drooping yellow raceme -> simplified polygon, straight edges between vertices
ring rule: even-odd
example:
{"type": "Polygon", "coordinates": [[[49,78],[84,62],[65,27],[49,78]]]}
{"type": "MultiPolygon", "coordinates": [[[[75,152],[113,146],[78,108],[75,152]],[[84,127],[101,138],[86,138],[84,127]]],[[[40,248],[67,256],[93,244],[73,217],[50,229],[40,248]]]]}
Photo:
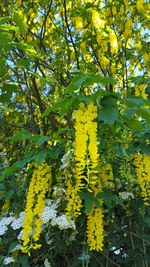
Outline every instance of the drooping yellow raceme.
{"type": "MultiPolygon", "coordinates": [[[[66,211],[68,219],[72,218],[75,219],[81,212],[82,202],[80,198],[78,193],[85,187],[96,196],[96,194],[102,190],[102,185],[100,179],[98,175],[98,152],[97,129],[97,123],[94,121],[97,117],[97,109],[92,102],[87,107],[81,103],[79,108],[76,112],[75,133],[74,153],[75,159],[74,184],[71,183],[71,179],[66,178],[66,184],[67,188],[66,192],[67,206],[66,211]]],[[[90,214],[87,214],[87,242],[89,246],[90,250],[102,250],[103,244],[103,219],[102,208],[96,208],[94,207],[90,214]]]]}
{"type": "Polygon", "coordinates": [[[103,242],[104,238],[103,229],[103,215],[102,208],[96,208],[88,215],[87,216],[87,240],[90,250],[92,250],[101,251],[103,248],[103,242]]]}
{"type": "Polygon", "coordinates": [[[150,157],[149,155],[141,154],[137,154],[133,156],[134,162],[135,168],[136,166],[136,171],[139,187],[140,185],[141,191],[141,195],[143,199],[145,204],[148,205],[150,198],[150,157]]]}
{"type": "Polygon", "coordinates": [[[82,17],[78,17],[80,16],[74,18],[75,26],[77,30],[81,30],[83,27],[83,21],[82,17]]]}
{"type": "Polygon", "coordinates": [[[10,200],[7,198],[6,198],[4,203],[2,207],[2,213],[4,214],[8,212],[9,210],[10,204],[10,200]]]}
{"type": "Polygon", "coordinates": [[[68,202],[66,210],[69,218],[69,214],[75,218],[80,214],[81,202],[78,193],[85,185],[91,189],[91,185],[96,183],[96,180],[98,176],[97,172],[98,160],[98,149],[97,136],[96,138],[97,132],[97,123],[93,121],[97,116],[97,111],[95,106],[91,102],[86,109],[86,107],[84,104],[80,104],[79,108],[76,112],[75,132],[74,155],[75,159],[74,180],[74,185],[67,181],[66,185],[67,187],[66,193],[66,197],[68,202]]]}
{"type": "Polygon", "coordinates": [[[118,52],[118,44],[117,37],[115,33],[116,32],[111,32],[110,35],[110,49],[112,54],[117,54],[118,52]]]}
{"type": "Polygon", "coordinates": [[[126,24],[125,22],[125,27],[124,36],[127,38],[131,36],[132,32],[132,20],[128,18],[126,24]]]}
{"type": "Polygon", "coordinates": [[[103,187],[108,187],[113,189],[114,187],[114,178],[111,164],[109,163],[105,163],[102,165],[101,163],[99,170],[99,176],[103,187]]]}
{"type": "Polygon", "coordinates": [[[78,193],[82,187],[82,182],[85,178],[84,174],[84,170],[86,163],[87,143],[88,138],[87,133],[85,127],[85,118],[84,114],[85,110],[85,105],[81,104],[79,109],[76,112],[75,133],[74,153],[76,164],[74,174],[75,181],[73,185],[71,183],[67,178],[66,184],[67,188],[66,193],[66,198],[68,201],[66,211],[66,213],[69,219],[71,218],[75,218],[80,214],[80,210],[82,206],[81,204],[81,200],[78,194],[78,193]]]}
{"type": "Polygon", "coordinates": [[[32,175],[32,178],[29,187],[25,211],[25,216],[23,226],[22,236],[23,244],[22,251],[27,253],[28,249],[29,248],[33,248],[35,249],[41,246],[40,245],[35,243],[39,240],[42,224],[41,217],[43,210],[45,206],[45,195],[51,179],[51,171],[49,166],[45,163],[44,163],[40,165],[35,164],[35,169],[32,175]]]}
{"type": "Polygon", "coordinates": [[[137,0],[136,3],[136,7],[139,12],[144,11],[144,0],[137,0]]]}
{"type": "Polygon", "coordinates": [[[140,96],[144,98],[146,100],[147,99],[147,95],[145,89],[145,85],[143,84],[139,85],[138,84],[135,88],[135,96],[140,96]]]}
{"type": "Polygon", "coordinates": [[[94,9],[92,11],[92,22],[95,28],[97,29],[102,28],[103,29],[105,25],[105,21],[101,19],[98,11],[94,9]]]}
{"type": "Polygon", "coordinates": [[[93,121],[97,118],[97,108],[92,103],[87,106],[87,108],[82,104],[76,115],[76,119],[75,132],[76,130],[75,139],[75,148],[74,152],[76,164],[75,173],[76,171],[75,177],[76,181],[80,180],[86,180],[88,184],[89,185],[95,181],[97,177],[98,157],[98,152],[97,131],[97,123],[93,121]],[[88,178],[86,173],[85,174],[85,169],[86,167],[89,171],[90,176],[89,177],[88,178]],[[80,125],[76,125],[79,123],[80,121],[80,125]]]}
{"type": "Polygon", "coordinates": [[[66,188],[67,186],[66,194],[66,198],[68,201],[66,209],[66,215],[69,220],[71,219],[75,219],[77,217],[81,214],[82,202],[78,193],[80,189],[80,186],[78,184],[74,186],[72,186],[70,179],[66,179],[66,188]]]}

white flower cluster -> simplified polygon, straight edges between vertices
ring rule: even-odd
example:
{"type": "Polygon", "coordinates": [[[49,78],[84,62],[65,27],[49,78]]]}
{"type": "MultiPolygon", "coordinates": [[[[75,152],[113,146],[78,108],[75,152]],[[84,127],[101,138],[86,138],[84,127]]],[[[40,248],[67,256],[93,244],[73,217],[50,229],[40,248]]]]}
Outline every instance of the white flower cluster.
{"type": "Polygon", "coordinates": [[[73,221],[72,220],[68,221],[66,215],[63,214],[59,216],[57,216],[57,212],[56,210],[60,201],[60,199],[57,200],[49,206],[46,206],[42,214],[42,218],[43,224],[44,224],[51,220],[51,225],[54,226],[58,226],[60,230],[62,230],[70,228],[75,229],[75,225],[73,221]]]}
{"type": "Polygon", "coordinates": [[[12,252],[17,251],[21,249],[21,245],[20,244],[16,245],[13,249],[13,250],[10,251],[12,252]]]}
{"type": "Polygon", "coordinates": [[[21,228],[23,224],[24,216],[25,212],[22,212],[20,213],[18,218],[16,218],[12,216],[8,217],[4,217],[0,219],[0,236],[5,234],[5,233],[8,229],[9,224],[14,230],[19,229],[21,228]]]}
{"type": "Polygon", "coordinates": [[[47,267],[51,267],[51,265],[47,258],[46,258],[44,262],[44,266],[47,267]]]}
{"type": "Polygon", "coordinates": [[[134,194],[130,192],[122,192],[118,195],[120,195],[121,199],[125,200],[129,198],[130,196],[133,200],[134,196],[134,194]]]}
{"type": "Polygon", "coordinates": [[[20,216],[16,219],[14,219],[11,225],[11,226],[14,230],[19,229],[22,227],[24,219],[25,213],[26,212],[22,212],[18,215],[20,216]]]}
{"type": "Polygon", "coordinates": [[[63,169],[67,167],[69,167],[70,164],[72,159],[73,151],[75,150],[71,149],[69,150],[68,151],[64,156],[63,156],[61,160],[62,164],[61,169],[63,169]]]}
{"type": "Polygon", "coordinates": [[[60,230],[64,230],[70,228],[74,229],[75,231],[75,225],[73,221],[72,220],[68,221],[66,215],[62,215],[57,217],[56,217],[52,219],[51,224],[53,226],[57,225],[58,226],[60,230]]]}
{"type": "Polygon", "coordinates": [[[51,220],[56,217],[57,213],[57,211],[50,206],[51,207],[47,206],[46,206],[42,214],[42,220],[43,224],[47,223],[50,219],[51,220]]]}
{"type": "Polygon", "coordinates": [[[14,258],[12,257],[6,257],[3,262],[4,265],[7,265],[14,262],[14,258]]]}
{"type": "MultiPolygon", "coordinates": [[[[75,229],[75,225],[73,221],[68,221],[66,215],[63,214],[59,216],[58,214],[57,216],[57,208],[61,199],[58,199],[54,202],[47,200],[47,205],[44,209],[44,210],[42,214],[42,221],[44,225],[50,221],[51,221],[51,225],[54,226],[58,226],[60,230],[62,230],[70,228],[75,229]]],[[[21,212],[18,218],[13,217],[13,216],[8,217],[4,217],[1,219],[0,220],[0,236],[4,235],[7,230],[8,230],[8,226],[10,226],[15,230],[19,229],[23,227],[23,224],[25,212],[21,212]]],[[[22,237],[22,231],[21,231],[18,237],[19,241],[22,237]]]]}
{"type": "Polygon", "coordinates": [[[0,236],[4,235],[7,230],[8,230],[8,226],[14,221],[14,217],[10,216],[12,217],[4,217],[1,219],[0,220],[0,236]]]}

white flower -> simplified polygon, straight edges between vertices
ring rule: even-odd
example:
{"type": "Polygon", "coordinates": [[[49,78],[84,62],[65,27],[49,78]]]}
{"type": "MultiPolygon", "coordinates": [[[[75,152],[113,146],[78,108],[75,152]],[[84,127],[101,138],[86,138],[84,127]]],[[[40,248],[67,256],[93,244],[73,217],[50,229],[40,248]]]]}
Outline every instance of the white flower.
{"type": "Polygon", "coordinates": [[[23,231],[21,231],[18,236],[17,238],[18,240],[22,240],[23,236],[23,231]]]}
{"type": "Polygon", "coordinates": [[[4,235],[7,230],[8,229],[6,225],[1,225],[0,223],[0,236],[4,235]]]}
{"type": "Polygon", "coordinates": [[[130,192],[120,192],[120,197],[124,200],[128,199],[130,196],[133,200],[134,197],[134,194],[130,192]]]}
{"type": "Polygon", "coordinates": [[[55,218],[52,219],[51,224],[53,226],[57,225],[58,226],[60,230],[62,230],[70,228],[75,229],[75,225],[73,221],[72,220],[68,221],[66,215],[62,215],[60,216],[59,216],[55,218]]]}
{"type": "Polygon", "coordinates": [[[12,252],[20,250],[21,246],[19,243],[13,250],[10,251],[12,252]]]}
{"type": "Polygon", "coordinates": [[[12,257],[8,257],[4,259],[3,263],[4,265],[8,265],[10,263],[14,262],[14,258],[12,257]]]}
{"type": "Polygon", "coordinates": [[[51,207],[47,206],[44,208],[44,210],[42,214],[42,220],[43,224],[49,222],[47,221],[51,220],[56,217],[57,211],[50,206],[51,207]]]}
{"type": "Polygon", "coordinates": [[[23,226],[23,224],[25,212],[21,212],[18,218],[16,220],[14,217],[13,223],[11,225],[14,230],[19,229],[23,226]]]}
{"type": "Polygon", "coordinates": [[[14,219],[14,217],[2,217],[4,218],[0,219],[0,236],[3,235],[4,235],[8,228],[8,226],[14,219]]]}
{"type": "Polygon", "coordinates": [[[53,196],[59,198],[57,197],[61,197],[65,192],[65,189],[61,187],[55,187],[53,192],[53,196]]]}
{"type": "Polygon", "coordinates": [[[44,262],[44,266],[47,267],[51,267],[51,265],[47,258],[46,258],[44,262]]]}
{"type": "Polygon", "coordinates": [[[46,242],[49,246],[50,245],[53,243],[53,239],[49,236],[49,233],[46,233],[46,242]]]}
{"type": "Polygon", "coordinates": [[[73,152],[75,150],[71,149],[69,150],[68,151],[63,157],[61,160],[62,164],[63,163],[61,167],[61,169],[63,169],[69,166],[71,161],[73,152]]]}

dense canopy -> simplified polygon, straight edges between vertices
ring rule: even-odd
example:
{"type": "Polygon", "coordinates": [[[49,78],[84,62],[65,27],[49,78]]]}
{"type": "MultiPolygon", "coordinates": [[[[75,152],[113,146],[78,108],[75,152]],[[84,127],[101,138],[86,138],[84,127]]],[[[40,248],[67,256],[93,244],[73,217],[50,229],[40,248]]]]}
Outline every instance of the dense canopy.
{"type": "Polygon", "coordinates": [[[0,266],[29,267],[60,267],[85,267],[96,266],[113,267],[147,267],[150,260],[150,211],[149,207],[150,193],[150,37],[150,2],[145,0],[92,0],[33,0],[29,1],[21,0],[0,0],[0,202],[1,206],[0,217],[0,266]]]}

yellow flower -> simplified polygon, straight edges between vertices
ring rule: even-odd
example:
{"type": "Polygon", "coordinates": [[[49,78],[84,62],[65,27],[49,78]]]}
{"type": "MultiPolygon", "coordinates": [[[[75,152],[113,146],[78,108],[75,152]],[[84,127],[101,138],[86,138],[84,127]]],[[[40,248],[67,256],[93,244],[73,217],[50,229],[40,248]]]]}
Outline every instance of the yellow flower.
{"type": "Polygon", "coordinates": [[[75,24],[75,26],[77,30],[81,30],[83,27],[83,21],[82,17],[78,17],[80,16],[74,18],[75,24]]]}
{"type": "Polygon", "coordinates": [[[10,200],[7,198],[6,198],[4,203],[2,207],[2,211],[4,214],[8,212],[9,210],[10,204],[10,200]]]}
{"type": "Polygon", "coordinates": [[[92,12],[92,22],[94,26],[96,29],[101,28],[103,29],[105,25],[105,21],[100,18],[99,12],[93,9],[92,12]]]}
{"type": "Polygon", "coordinates": [[[141,154],[135,154],[137,155],[133,155],[134,162],[136,170],[137,177],[139,185],[141,189],[141,195],[143,198],[145,204],[148,205],[150,198],[150,157],[149,155],[141,154]]]}
{"type": "Polygon", "coordinates": [[[101,208],[96,208],[88,215],[87,216],[87,242],[89,246],[90,250],[92,250],[101,251],[103,248],[104,232],[103,227],[103,213],[101,208]]]}
{"type": "Polygon", "coordinates": [[[136,7],[139,12],[144,11],[144,1],[142,0],[137,0],[136,5],[136,7]]]}
{"type": "Polygon", "coordinates": [[[140,96],[144,98],[145,99],[147,99],[147,95],[145,91],[145,86],[146,85],[142,84],[135,87],[135,96],[140,96]]]}
{"type": "Polygon", "coordinates": [[[124,35],[127,39],[130,35],[131,37],[132,31],[132,23],[131,19],[128,18],[126,23],[125,24],[125,28],[124,35]]]}
{"type": "Polygon", "coordinates": [[[109,163],[104,163],[106,164],[101,165],[103,164],[100,164],[99,172],[99,176],[103,187],[109,187],[113,189],[114,187],[114,178],[111,164],[109,163]]]}
{"type": "MultiPolygon", "coordinates": [[[[29,188],[27,197],[27,201],[25,211],[25,216],[23,226],[23,238],[22,236],[23,243],[22,252],[26,252],[30,246],[30,245],[32,238],[34,242],[38,241],[38,240],[40,236],[42,225],[41,217],[43,210],[45,206],[45,195],[51,179],[51,171],[49,166],[45,163],[44,163],[40,165],[35,164],[35,169],[32,175],[32,177],[29,188]]],[[[37,247],[36,245],[33,247],[37,247]]]]}
{"type": "Polygon", "coordinates": [[[79,215],[82,206],[82,202],[78,194],[82,188],[86,186],[94,190],[98,177],[98,173],[97,169],[98,165],[98,153],[97,130],[97,123],[92,120],[97,119],[97,108],[91,103],[86,107],[82,102],[79,108],[76,112],[75,131],[74,154],[75,160],[74,183],[72,183],[67,177],[66,182],[67,189],[66,192],[66,198],[68,202],[66,210],[68,218],[75,218],[79,215]]]}
{"type": "Polygon", "coordinates": [[[113,32],[111,32],[110,35],[110,49],[112,54],[117,54],[118,52],[118,46],[117,37],[115,33],[113,32]]]}
{"type": "Polygon", "coordinates": [[[86,50],[86,42],[82,42],[80,45],[80,47],[81,51],[85,52],[86,50]]]}

